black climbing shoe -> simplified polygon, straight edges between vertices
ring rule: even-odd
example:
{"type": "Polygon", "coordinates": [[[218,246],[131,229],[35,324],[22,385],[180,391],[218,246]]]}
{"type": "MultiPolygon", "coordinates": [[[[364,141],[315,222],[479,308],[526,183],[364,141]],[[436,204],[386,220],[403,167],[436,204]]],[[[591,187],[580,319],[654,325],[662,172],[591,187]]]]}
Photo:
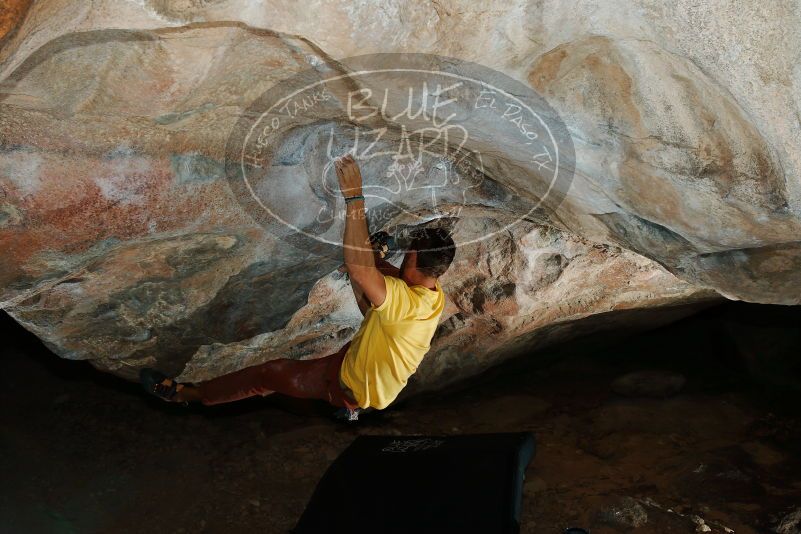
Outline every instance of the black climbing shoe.
{"type": "Polygon", "coordinates": [[[177,391],[177,382],[155,369],[149,368],[142,368],[139,375],[140,381],[145,391],[171,403],[177,391]],[[168,379],[172,380],[170,384],[165,386],[162,382],[168,379]]]}

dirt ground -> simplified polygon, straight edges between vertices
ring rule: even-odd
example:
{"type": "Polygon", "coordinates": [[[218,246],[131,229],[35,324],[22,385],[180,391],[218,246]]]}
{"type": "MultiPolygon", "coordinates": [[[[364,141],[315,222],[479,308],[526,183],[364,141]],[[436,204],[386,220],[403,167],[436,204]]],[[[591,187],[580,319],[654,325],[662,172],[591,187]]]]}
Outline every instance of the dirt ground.
{"type": "Polygon", "coordinates": [[[530,430],[536,435],[537,452],[526,472],[521,533],[561,533],[567,526],[581,526],[596,534],[617,532],[680,533],[688,532],[794,533],[793,513],[801,507],[801,423],[796,404],[749,379],[713,315],[708,313],[604,347],[591,340],[515,361],[466,384],[435,394],[420,396],[364,419],[354,426],[334,421],[327,405],[272,396],[224,406],[180,408],[143,395],[138,386],[93,371],[87,364],[60,360],[4,317],[0,403],[0,533],[181,532],[288,532],[296,523],[325,468],[359,434],[455,434],[530,430]],[[667,398],[625,397],[612,392],[611,383],[624,373],[644,369],[658,369],[681,373],[688,381],[680,394],[667,398]]]}

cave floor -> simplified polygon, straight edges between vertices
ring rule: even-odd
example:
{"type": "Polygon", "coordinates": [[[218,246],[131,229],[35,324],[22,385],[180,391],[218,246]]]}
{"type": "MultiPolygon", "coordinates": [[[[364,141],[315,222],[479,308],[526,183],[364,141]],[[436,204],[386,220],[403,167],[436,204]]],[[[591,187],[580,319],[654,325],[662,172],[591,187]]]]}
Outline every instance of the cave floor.
{"type": "Polygon", "coordinates": [[[801,420],[796,414],[778,410],[723,357],[709,357],[700,367],[697,351],[710,350],[704,345],[668,356],[680,333],[669,327],[600,351],[589,348],[554,356],[535,368],[516,366],[490,371],[468,387],[419,396],[351,426],[333,421],[326,406],[273,396],[225,406],[180,408],[140,394],[138,386],[92,371],[87,364],[58,360],[28,335],[3,350],[0,428],[0,531],[17,533],[82,532],[286,532],[294,525],[328,464],[359,434],[474,433],[530,430],[536,434],[538,450],[526,473],[521,533],[558,533],[568,526],[584,526],[596,534],[608,532],[769,532],[801,503],[801,420]],[[683,373],[689,380],[682,393],[667,399],[617,397],[609,385],[620,374],[645,367],[664,368],[683,373]],[[650,342],[660,344],[651,356],[643,352],[650,342]]]}

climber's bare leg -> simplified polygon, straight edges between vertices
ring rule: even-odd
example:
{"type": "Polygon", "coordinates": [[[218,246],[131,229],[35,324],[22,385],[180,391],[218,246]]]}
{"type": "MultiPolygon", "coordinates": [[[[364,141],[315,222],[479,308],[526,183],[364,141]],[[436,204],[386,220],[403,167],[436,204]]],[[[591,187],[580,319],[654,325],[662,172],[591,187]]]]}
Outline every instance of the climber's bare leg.
{"type": "Polygon", "coordinates": [[[198,388],[192,385],[186,384],[178,384],[176,388],[176,394],[174,398],[179,402],[200,402],[202,399],[198,388]]]}
{"type": "MultiPolygon", "coordinates": [[[[323,358],[308,360],[280,359],[272,360],[259,365],[247,368],[196,384],[177,384],[176,393],[171,400],[178,402],[201,402],[206,405],[226,403],[259,395],[264,396],[277,392],[297,398],[329,400],[325,372],[328,361],[336,353],[323,358]]],[[[162,383],[169,386],[172,379],[166,379],[162,383]]]]}

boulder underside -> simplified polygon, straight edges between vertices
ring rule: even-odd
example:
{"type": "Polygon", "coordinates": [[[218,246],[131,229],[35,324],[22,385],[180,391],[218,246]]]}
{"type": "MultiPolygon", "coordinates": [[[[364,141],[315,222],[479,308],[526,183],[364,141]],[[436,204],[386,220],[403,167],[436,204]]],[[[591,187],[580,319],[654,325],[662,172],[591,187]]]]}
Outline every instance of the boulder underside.
{"type": "MultiPolygon", "coordinates": [[[[459,245],[453,266],[441,279],[448,301],[430,350],[404,395],[474,375],[507,358],[600,330],[654,327],[722,298],[796,305],[801,299],[801,263],[799,73],[795,61],[801,51],[798,6],[789,2],[741,2],[736,7],[702,6],[683,0],[658,8],[648,1],[609,1],[501,3],[491,11],[466,1],[389,2],[380,10],[333,3],[289,11],[283,2],[205,1],[82,2],[57,0],[48,3],[10,2],[0,28],[0,306],[62,357],[90,361],[95,367],[133,380],[141,366],[156,367],[190,381],[203,380],[275,358],[316,358],[335,352],[357,329],[362,318],[330,243],[342,238],[342,220],[320,223],[320,213],[333,206],[326,157],[354,141],[354,123],[321,113],[273,135],[274,152],[254,188],[275,203],[277,216],[303,222],[291,228],[259,220],[231,183],[231,135],[271,88],[300,72],[336,72],[347,89],[364,83],[343,58],[381,52],[412,52],[462,58],[501,73],[544,98],[560,118],[572,142],[571,179],[554,203],[543,200],[543,177],[522,167],[513,137],[498,130],[475,136],[459,150],[463,165],[452,174],[465,189],[431,207],[428,192],[406,186],[399,208],[377,197],[367,199],[372,231],[403,225],[447,225],[459,245]],[[295,240],[307,228],[316,228],[318,240],[295,240]]],[[[366,159],[362,166],[366,182],[389,191],[397,179],[366,159]]],[[[374,146],[391,149],[400,137],[391,120],[383,123],[390,133],[374,146]]],[[[434,177],[441,162],[425,161],[414,172],[434,177]]],[[[335,93],[331,106],[344,110],[347,99],[335,93]]]]}

